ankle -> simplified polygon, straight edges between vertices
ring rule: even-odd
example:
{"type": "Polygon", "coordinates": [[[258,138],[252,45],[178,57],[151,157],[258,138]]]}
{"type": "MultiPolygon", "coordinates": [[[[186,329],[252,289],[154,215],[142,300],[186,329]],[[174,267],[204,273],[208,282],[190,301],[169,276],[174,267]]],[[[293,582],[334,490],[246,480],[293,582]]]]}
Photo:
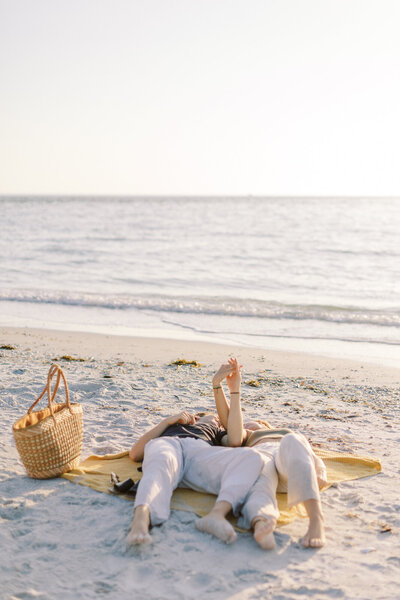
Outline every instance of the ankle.
{"type": "Polygon", "coordinates": [[[150,523],[150,511],[148,505],[143,504],[145,505],[140,505],[135,508],[134,513],[134,520],[139,520],[148,524],[150,523]]]}
{"type": "Polygon", "coordinates": [[[263,527],[265,525],[271,525],[272,523],[273,527],[274,527],[276,523],[276,519],[273,517],[261,516],[257,516],[259,517],[255,517],[251,523],[251,527],[254,531],[257,528],[263,527]]]}
{"type": "Polygon", "coordinates": [[[212,509],[206,516],[216,519],[224,519],[226,518],[226,514],[224,511],[212,509]]]}
{"type": "Polygon", "coordinates": [[[321,503],[319,499],[310,499],[304,501],[304,505],[306,509],[307,514],[310,520],[318,519],[319,520],[323,520],[323,515],[321,503]]]}
{"type": "Polygon", "coordinates": [[[232,505],[226,501],[221,501],[216,503],[210,512],[209,515],[215,518],[224,519],[230,511],[232,509],[232,505]]]}
{"type": "Polygon", "coordinates": [[[311,518],[310,516],[310,521],[320,521],[324,522],[324,516],[322,512],[323,511],[320,511],[314,515],[311,518]]]}

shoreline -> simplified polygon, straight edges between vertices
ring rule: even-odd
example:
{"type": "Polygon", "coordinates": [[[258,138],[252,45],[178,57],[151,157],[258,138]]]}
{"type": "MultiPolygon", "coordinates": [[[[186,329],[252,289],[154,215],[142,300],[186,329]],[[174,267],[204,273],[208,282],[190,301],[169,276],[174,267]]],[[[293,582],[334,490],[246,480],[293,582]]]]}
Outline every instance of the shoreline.
{"type": "Polygon", "coordinates": [[[309,322],[310,330],[305,325],[307,321],[303,321],[299,329],[299,322],[285,323],[292,328],[291,333],[282,331],[284,320],[272,319],[268,324],[268,318],[260,330],[254,328],[254,322],[248,322],[249,331],[239,317],[227,327],[226,316],[222,318],[221,323],[212,316],[209,322],[206,315],[193,315],[194,321],[183,316],[183,320],[172,312],[163,316],[162,308],[141,311],[137,309],[119,310],[109,307],[92,307],[83,305],[48,303],[13,302],[2,300],[1,305],[0,327],[23,329],[38,329],[101,334],[115,336],[170,339],[193,342],[202,341],[221,345],[257,348],[261,350],[294,353],[306,353],[310,355],[345,359],[396,368],[400,365],[400,346],[395,329],[389,328],[379,332],[373,328],[364,330],[357,335],[349,335],[349,325],[343,330],[343,324],[334,327],[332,323],[321,323],[317,331],[315,322],[309,322]]]}
{"type": "Polygon", "coordinates": [[[182,358],[197,361],[208,366],[212,365],[216,368],[230,356],[237,356],[244,367],[244,371],[267,370],[277,375],[284,374],[289,377],[316,377],[323,381],[333,381],[339,378],[344,378],[350,382],[369,385],[387,385],[396,386],[400,384],[400,369],[366,361],[320,356],[313,353],[275,350],[206,341],[181,340],[167,337],[160,338],[46,329],[38,328],[0,327],[1,335],[0,345],[15,345],[24,349],[31,348],[37,352],[46,345],[52,354],[70,355],[87,360],[92,357],[104,360],[112,356],[121,360],[141,361],[159,364],[166,360],[170,362],[182,358]]]}

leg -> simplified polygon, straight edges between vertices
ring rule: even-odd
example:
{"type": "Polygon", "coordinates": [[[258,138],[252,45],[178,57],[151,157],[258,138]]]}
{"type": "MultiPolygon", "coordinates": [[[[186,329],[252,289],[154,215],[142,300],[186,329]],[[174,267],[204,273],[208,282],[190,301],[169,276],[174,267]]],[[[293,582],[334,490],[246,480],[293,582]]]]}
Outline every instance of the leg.
{"type": "Polygon", "coordinates": [[[320,490],[323,488],[328,485],[328,483],[326,467],[322,459],[316,456],[314,452],[313,453],[313,458],[317,476],[317,480],[319,489],[320,490]]]}
{"type": "Polygon", "coordinates": [[[170,502],[173,491],[177,486],[183,474],[183,460],[181,447],[178,440],[171,438],[158,438],[146,443],[143,465],[143,475],[137,491],[134,508],[134,518],[126,541],[128,545],[150,542],[149,529],[150,524],[155,525],[160,524],[168,518],[170,511],[170,502]]]}
{"type": "Polygon", "coordinates": [[[321,547],[325,544],[324,520],[320,502],[313,499],[303,501],[309,518],[309,526],[307,531],[302,540],[302,545],[305,547],[312,547],[316,548],[321,547]]]}
{"type": "Polygon", "coordinates": [[[236,514],[243,503],[251,486],[257,478],[263,464],[261,456],[256,452],[246,448],[230,448],[212,447],[198,440],[180,440],[184,449],[185,461],[185,473],[182,481],[186,486],[196,490],[218,495],[216,503],[211,512],[196,523],[197,528],[212,534],[230,544],[236,539],[236,535],[232,527],[225,517],[231,509],[236,514]]]}
{"type": "Polygon", "coordinates": [[[321,547],[325,541],[323,516],[321,506],[318,481],[315,466],[314,455],[310,445],[303,435],[296,433],[284,435],[275,457],[275,464],[281,481],[284,486],[287,482],[288,502],[289,507],[300,502],[304,503],[309,519],[309,528],[303,540],[303,546],[321,547]]]}
{"type": "Polygon", "coordinates": [[[150,513],[148,505],[143,504],[138,506],[134,510],[134,515],[130,530],[127,536],[126,541],[127,545],[137,545],[149,543],[151,540],[151,536],[149,535],[150,519],[150,513]]]}
{"type": "Polygon", "coordinates": [[[272,456],[263,455],[264,461],[264,465],[261,474],[251,489],[242,510],[242,515],[238,523],[242,527],[254,530],[254,539],[262,548],[267,550],[275,548],[275,541],[273,533],[279,513],[276,497],[276,490],[278,483],[278,476],[272,456]]]}
{"type": "Polygon", "coordinates": [[[263,466],[263,460],[259,453],[249,448],[236,448],[214,447],[200,440],[185,438],[181,442],[185,458],[184,473],[182,480],[182,484],[195,490],[217,495],[217,502],[224,501],[231,503],[234,514],[238,514],[240,507],[244,502],[249,490],[256,480],[263,466]]]}

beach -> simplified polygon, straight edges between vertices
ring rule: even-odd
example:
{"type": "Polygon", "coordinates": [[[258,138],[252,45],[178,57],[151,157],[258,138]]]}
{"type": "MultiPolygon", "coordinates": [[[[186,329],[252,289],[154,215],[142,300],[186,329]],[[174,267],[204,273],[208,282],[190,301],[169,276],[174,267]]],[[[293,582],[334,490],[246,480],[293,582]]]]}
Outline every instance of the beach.
{"type": "MultiPolygon", "coordinates": [[[[0,436],[0,600],[400,600],[400,172],[398,167],[400,3],[303,1],[209,2],[61,2],[0,1],[0,59],[2,82],[0,121],[0,406],[3,423],[0,436]],[[43,481],[28,476],[19,452],[41,427],[51,429],[61,455],[69,452],[68,473],[43,481]],[[241,448],[209,448],[194,440],[150,443],[143,470],[139,464],[144,442],[171,422],[195,423],[205,413],[197,434],[241,448]],[[148,495],[163,499],[165,477],[176,458],[183,486],[172,495],[170,517],[159,526],[146,528],[148,495]],[[58,373],[57,404],[66,398],[60,367],[67,380],[71,402],[80,405],[72,416],[62,403],[47,421],[22,432],[15,429],[42,416],[24,417],[43,392],[38,409],[48,413],[49,374],[58,373]],[[134,498],[123,496],[115,482],[134,478],[136,486],[144,470],[149,488],[142,482],[134,526],[134,498]],[[229,378],[233,411],[225,405],[219,385],[221,372],[229,378]],[[242,422],[257,420],[278,431],[243,432],[242,422]],[[264,519],[274,510],[275,479],[279,515],[273,535],[264,519]],[[230,504],[238,514],[226,516],[236,530],[213,515],[230,504]],[[215,499],[202,486],[222,499],[208,520],[197,521],[209,513],[215,499]],[[248,515],[254,531],[239,529],[248,515]],[[81,408],[83,413],[82,453],[79,458],[81,408]],[[238,392],[237,359],[242,370],[241,388],[238,392]],[[154,455],[157,475],[148,466],[154,455]],[[325,523],[323,532],[318,484],[325,523]]],[[[54,445],[47,440],[44,452],[55,462],[54,445]]],[[[164,517],[148,502],[153,523],[164,517]]]]}
{"type": "Polygon", "coordinates": [[[121,336],[69,331],[3,327],[0,342],[1,393],[0,398],[4,424],[0,447],[1,545],[0,589],[2,598],[81,599],[101,598],[188,599],[204,596],[213,599],[286,599],[301,598],[390,599],[400,597],[399,568],[399,490],[398,442],[400,386],[398,368],[307,354],[187,340],[121,336]],[[129,449],[133,441],[164,417],[184,410],[213,411],[211,378],[217,367],[230,356],[237,356],[243,367],[243,407],[246,417],[267,419],[273,426],[283,426],[303,432],[316,447],[380,459],[383,471],[375,476],[334,485],[322,493],[327,539],[326,546],[319,550],[303,549],[299,541],[307,524],[301,519],[276,530],[277,551],[265,552],[256,545],[250,533],[239,533],[237,542],[230,547],[195,529],[196,514],[174,510],[168,522],[152,531],[153,543],[142,548],[126,549],[125,540],[132,517],[132,503],[116,496],[103,494],[59,478],[42,481],[27,478],[13,441],[11,429],[14,421],[23,415],[44,387],[49,367],[55,361],[66,373],[72,401],[82,403],[84,414],[83,459],[92,454],[116,453],[129,449]],[[202,366],[172,365],[178,358],[199,362],[202,366]]]}

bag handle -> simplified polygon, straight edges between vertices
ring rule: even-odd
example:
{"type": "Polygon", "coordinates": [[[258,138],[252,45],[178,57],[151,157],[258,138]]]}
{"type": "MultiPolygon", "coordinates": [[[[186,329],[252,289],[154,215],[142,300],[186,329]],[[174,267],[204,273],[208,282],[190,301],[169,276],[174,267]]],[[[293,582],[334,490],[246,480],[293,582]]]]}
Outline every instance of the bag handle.
{"type": "Polygon", "coordinates": [[[30,414],[35,406],[41,399],[47,391],[49,409],[55,423],[56,425],[56,422],[52,405],[56,396],[60,382],[61,377],[63,380],[66,398],[66,405],[71,413],[73,415],[70,403],[68,385],[64,374],[60,366],[56,364],[52,364],[49,370],[47,381],[46,385],[42,392],[32,405],[30,407],[27,412],[27,414],[30,414]],[[57,372],[57,377],[53,392],[51,395],[51,382],[55,374],[57,372]]]}

